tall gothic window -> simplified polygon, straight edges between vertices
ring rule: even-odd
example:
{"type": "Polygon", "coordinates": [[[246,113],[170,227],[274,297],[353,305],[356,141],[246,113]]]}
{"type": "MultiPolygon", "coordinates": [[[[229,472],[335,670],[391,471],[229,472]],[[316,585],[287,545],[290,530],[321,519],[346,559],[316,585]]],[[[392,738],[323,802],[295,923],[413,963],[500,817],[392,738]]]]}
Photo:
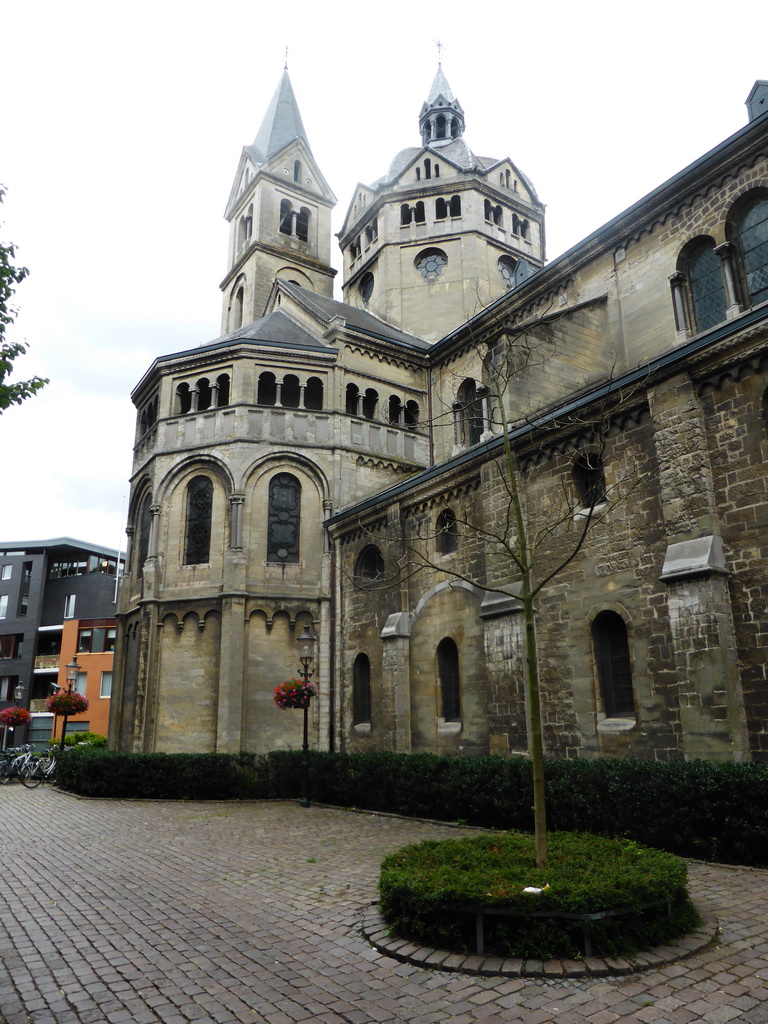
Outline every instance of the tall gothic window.
{"type": "Polygon", "coordinates": [[[441,704],[442,716],[445,721],[460,721],[461,717],[459,661],[457,645],[451,637],[445,637],[439,644],[437,648],[437,664],[441,695],[441,704]]]}
{"type": "Polygon", "coordinates": [[[628,636],[626,626],[620,615],[613,611],[606,610],[598,614],[593,621],[591,629],[595,661],[605,714],[609,717],[634,717],[635,713],[628,636]]]}
{"type": "Polygon", "coordinates": [[[726,317],[726,301],[720,259],[714,251],[713,243],[706,243],[693,254],[689,263],[688,272],[695,323],[697,332],[702,332],[724,321],[726,317]]]}
{"type": "Polygon", "coordinates": [[[213,495],[213,485],[209,477],[198,476],[191,481],[187,489],[187,515],[184,564],[200,564],[209,562],[213,495]]]}
{"type": "Polygon", "coordinates": [[[353,725],[371,722],[371,680],[370,663],[366,654],[357,654],[353,668],[353,725]]]}
{"type": "Polygon", "coordinates": [[[464,445],[474,445],[480,441],[483,431],[483,417],[482,398],[477,392],[476,382],[472,379],[466,379],[462,384],[458,393],[458,399],[462,407],[462,429],[464,445]]]}
{"type": "Polygon", "coordinates": [[[458,547],[458,539],[456,518],[455,514],[451,508],[446,508],[440,512],[437,518],[436,525],[436,541],[437,549],[440,554],[448,554],[456,551],[458,547]]]}
{"type": "Polygon", "coordinates": [[[741,222],[739,232],[740,242],[750,301],[753,306],[768,299],[768,200],[764,199],[749,207],[741,222]]]}
{"type": "Polygon", "coordinates": [[[143,575],[143,568],[148,556],[150,531],[151,531],[152,516],[151,514],[152,498],[151,494],[147,494],[140,505],[137,553],[137,562],[136,566],[138,575],[143,575]]]}
{"type": "Polygon", "coordinates": [[[267,561],[286,563],[295,563],[299,561],[300,519],[300,505],[301,487],[299,482],[292,474],[280,473],[274,477],[270,483],[269,491],[267,561]]]}

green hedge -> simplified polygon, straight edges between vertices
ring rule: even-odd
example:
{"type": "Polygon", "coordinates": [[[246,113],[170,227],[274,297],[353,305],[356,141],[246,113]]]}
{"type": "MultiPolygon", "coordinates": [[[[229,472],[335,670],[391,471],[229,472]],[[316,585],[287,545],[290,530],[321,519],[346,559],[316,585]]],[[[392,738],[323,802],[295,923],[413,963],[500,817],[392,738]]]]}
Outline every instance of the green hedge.
{"type": "Polygon", "coordinates": [[[488,910],[485,921],[485,953],[493,955],[527,958],[578,957],[584,952],[584,922],[542,915],[551,914],[616,914],[589,923],[593,955],[625,956],[669,941],[693,929],[699,921],[687,893],[687,870],[684,862],[675,856],[628,841],[592,835],[554,832],[550,834],[548,868],[536,869],[533,837],[509,833],[438,842],[430,841],[401,849],[383,860],[379,884],[381,913],[396,935],[431,946],[466,953],[475,952],[474,910],[488,910]],[[524,892],[526,887],[538,887],[539,893],[524,892]]]}
{"type": "MultiPolygon", "coordinates": [[[[768,866],[768,768],[754,763],[676,762],[606,759],[549,760],[546,767],[549,827],[558,831],[585,831],[608,836],[622,836],[681,855],[726,862],[768,866]]],[[[310,798],[316,802],[466,823],[492,829],[532,831],[532,792],[530,764],[526,758],[443,758],[428,754],[373,753],[350,755],[311,751],[310,756],[310,798]]],[[[56,778],[61,787],[86,795],[175,799],[260,799],[297,797],[300,791],[300,751],[274,752],[267,755],[181,754],[120,754],[76,747],[62,757],[56,778]]]]}

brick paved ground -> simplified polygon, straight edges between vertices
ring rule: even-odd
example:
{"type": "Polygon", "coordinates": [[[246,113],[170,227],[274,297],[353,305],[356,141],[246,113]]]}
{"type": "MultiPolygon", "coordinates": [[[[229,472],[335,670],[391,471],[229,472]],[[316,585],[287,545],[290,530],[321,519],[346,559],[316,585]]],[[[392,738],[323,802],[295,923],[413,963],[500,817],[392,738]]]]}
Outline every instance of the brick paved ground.
{"type": "Polygon", "coordinates": [[[682,1024],[689,1022],[768,1024],[768,872],[692,864],[693,896],[721,918],[721,945],[655,972],[626,977],[559,981],[465,976],[400,964],[372,950],[360,933],[361,912],[374,898],[379,861],[388,852],[409,842],[457,833],[442,826],[317,807],[306,810],[291,804],[226,804],[84,801],[47,789],[28,791],[14,785],[0,789],[3,824],[2,856],[4,880],[0,933],[0,1008],[9,1024],[309,1024],[406,1024],[548,1024],[609,1024],[613,1021],[682,1024]]]}

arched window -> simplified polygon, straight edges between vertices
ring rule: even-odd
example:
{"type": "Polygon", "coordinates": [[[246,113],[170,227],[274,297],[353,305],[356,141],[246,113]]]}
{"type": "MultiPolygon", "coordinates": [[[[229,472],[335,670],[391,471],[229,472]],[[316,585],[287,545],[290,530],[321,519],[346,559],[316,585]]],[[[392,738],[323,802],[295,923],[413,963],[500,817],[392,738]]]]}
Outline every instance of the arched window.
{"type": "Polygon", "coordinates": [[[416,223],[425,223],[425,206],[423,201],[419,201],[415,204],[414,213],[414,219],[416,223]]]}
{"type": "Polygon", "coordinates": [[[323,383],[321,379],[317,377],[311,377],[306,381],[304,407],[308,410],[322,410],[323,406],[323,383]]]}
{"type": "Polygon", "coordinates": [[[230,379],[228,374],[224,373],[219,375],[216,380],[217,390],[217,407],[222,407],[228,405],[230,400],[230,379]]]}
{"type": "Polygon", "coordinates": [[[440,512],[437,518],[436,525],[436,543],[438,552],[443,555],[455,552],[458,547],[458,540],[456,518],[455,514],[451,508],[446,508],[440,512]]]}
{"type": "Polygon", "coordinates": [[[579,502],[582,508],[591,509],[607,501],[607,493],[604,467],[602,457],[598,452],[587,452],[580,455],[573,464],[573,478],[579,502]]]}
{"type": "Polygon", "coordinates": [[[458,398],[461,408],[462,432],[462,438],[465,445],[474,445],[480,441],[483,433],[484,425],[482,398],[478,391],[476,382],[472,379],[466,379],[459,389],[458,398]]]}
{"type": "Polygon", "coordinates": [[[706,242],[692,253],[688,265],[688,277],[696,331],[702,332],[724,321],[726,317],[726,300],[720,259],[714,251],[714,243],[706,242]]]}
{"type": "Polygon", "coordinates": [[[412,215],[410,206],[406,203],[401,205],[400,211],[401,217],[400,221],[401,225],[409,225],[412,219],[412,215]]]}
{"type": "Polygon", "coordinates": [[[444,115],[440,114],[436,119],[435,126],[435,139],[443,139],[447,137],[446,119],[444,115]]]}
{"type": "Polygon", "coordinates": [[[253,213],[254,211],[253,204],[250,204],[247,213],[245,220],[245,228],[246,240],[248,240],[252,237],[253,221],[253,213]]]}
{"type": "Polygon", "coordinates": [[[197,411],[203,411],[211,407],[212,391],[209,380],[205,377],[197,381],[196,387],[197,395],[197,411]]]}
{"type": "Polygon", "coordinates": [[[388,408],[388,420],[390,424],[399,424],[401,416],[402,403],[399,397],[395,395],[389,397],[388,408]]]}
{"type": "Polygon", "coordinates": [[[450,217],[457,217],[461,216],[461,197],[458,195],[454,195],[450,201],[450,217]]]}
{"type": "Polygon", "coordinates": [[[461,721],[460,680],[458,650],[453,638],[445,637],[439,644],[437,648],[437,665],[441,696],[441,705],[442,717],[446,722],[461,721]]]}
{"type": "Polygon", "coordinates": [[[501,207],[498,205],[492,208],[492,217],[493,223],[499,226],[503,226],[503,212],[501,207]]]}
{"type": "Polygon", "coordinates": [[[296,234],[299,239],[306,242],[308,240],[310,213],[309,209],[305,207],[301,207],[296,218],[296,234]]]}
{"type": "Polygon", "coordinates": [[[280,217],[279,228],[280,232],[289,235],[293,233],[293,218],[292,205],[289,200],[283,199],[280,204],[280,210],[279,219],[280,217]]]}
{"type": "Polygon", "coordinates": [[[458,119],[454,117],[451,121],[451,138],[454,139],[458,137],[459,133],[459,123],[458,119]]]}
{"type": "Polygon", "coordinates": [[[484,216],[485,220],[490,221],[492,220],[493,212],[493,205],[487,198],[484,202],[484,216]]]}
{"type": "Polygon", "coordinates": [[[213,483],[207,476],[198,476],[191,481],[187,489],[187,501],[184,564],[199,564],[208,562],[210,553],[211,525],[213,497],[213,483]]]}
{"type": "Polygon", "coordinates": [[[176,411],[178,415],[183,415],[189,412],[191,408],[191,394],[189,384],[185,383],[180,383],[176,390],[176,411]]]}
{"type": "Polygon", "coordinates": [[[598,614],[592,622],[591,630],[595,662],[604,711],[607,717],[634,717],[635,713],[628,635],[625,622],[616,612],[606,610],[598,614]]]}
{"type": "Polygon", "coordinates": [[[405,405],[404,414],[404,421],[406,426],[416,426],[419,421],[419,404],[413,400],[409,400],[405,405]]]}
{"type": "Polygon", "coordinates": [[[519,234],[522,239],[527,239],[529,230],[529,222],[527,219],[519,222],[519,234]]]}
{"type": "Polygon", "coordinates": [[[299,561],[300,539],[300,509],[301,487],[299,482],[292,474],[280,473],[271,480],[269,490],[267,560],[282,563],[295,563],[299,561]]]}
{"type": "Polygon", "coordinates": [[[148,493],[144,498],[140,506],[137,553],[137,571],[139,576],[143,576],[143,568],[148,556],[150,535],[152,520],[151,508],[152,504],[152,496],[148,493]]]}
{"type": "Polygon", "coordinates": [[[739,239],[750,302],[753,306],[768,299],[768,199],[761,199],[748,208],[739,225],[739,239]]]}
{"type": "Polygon", "coordinates": [[[354,575],[361,581],[376,581],[382,579],[385,574],[385,564],[383,556],[379,548],[372,544],[363,548],[358,557],[355,564],[354,575]]]}
{"type": "Polygon", "coordinates": [[[232,309],[232,320],[231,329],[236,330],[242,327],[244,311],[244,286],[240,285],[235,292],[232,309]]]}
{"type": "Polygon", "coordinates": [[[248,237],[247,232],[246,216],[241,216],[238,227],[238,249],[244,245],[248,237]]]}
{"type": "Polygon", "coordinates": [[[374,389],[368,388],[363,396],[362,409],[362,414],[367,419],[375,419],[379,397],[378,392],[374,389]]]}
{"type": "Polygon", "coordinates": [[[446,200],[443,198],[437,198],[435,205],[435,215],[436,219],[445,219],[448,214],[448,206],[446,200]]]}
{"type": "Polygon", "coordinates": [[[368,657],[362,653],[357,655],[353,667],[353,725],[371,723],[371,697],[370,674],[370,663],[368,657]]]}
{"type": "Polygon", "coordinates": [[[299,377],[288,373],[283,379],[281,391],[281,406],[288,408],[298,408],[300,396],[299,377]]]}
{"type": "Polygon", "coordinates": [[[299,160],[295,160],[294,163],[293,174],[293,178],[294,182],[300,183],[302,179],[302,165],[299,160]]]}
{"type": "Polygon", "coordinates": [[[272,406],[276,405],[276,379],[274,373],[266,371],[260,374],[258,381],[257,394],[257,404],[272,406]]]}
{"type": "Polygon", "coordinates": [[[431,163],[430,159],[426,159],[424,162],[425,179],[431,179],[431,163]]]}
{"type": "Polygon", "coordinates": [[[359,389],[357,385],[353,383],[349,383],[346,387],[345,410],[348,415],[356,416],[359,415],[358,410],[359,389]]]}

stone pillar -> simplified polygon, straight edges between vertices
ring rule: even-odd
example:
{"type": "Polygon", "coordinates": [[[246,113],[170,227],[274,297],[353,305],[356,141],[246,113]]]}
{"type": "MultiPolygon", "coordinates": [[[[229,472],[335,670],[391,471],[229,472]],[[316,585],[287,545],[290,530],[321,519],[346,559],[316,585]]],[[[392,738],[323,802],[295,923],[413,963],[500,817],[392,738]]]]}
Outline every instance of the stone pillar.
{"type": "Polygon", "coordinates": [[[244,719],[243,710],[245,610],[246,595],[232,594],[221,597],[221,631],[219,661],[219,678],[216,731],[216,752],[235,753],[243,749],[245,738],[242,732],[244,719]]]}
{"type": "Polygon", "coordinates": [[[235,549],[240,550],[243,546],[243,516],[244,494],[240,493],[234,493],[229,497],[230,507],[230,541],[229,545],[230,549],[235,549]]]}
{"type": "Polygon", "coordinates": [[[411,616],[406,611],[390,615],[381,633],[383,646],[382,655],[382,704],[386,723],[392,722],[392,733],[394,737],[394,749],[399,752],[411,752],[410,669],[410,650],[411,616]]]}
{"type": "Polygon", "coordinates": [[[282,381],[276,381],[275,387],[276,387],[275,405],[278,407],[282,407],[282,381]]]}
{"type": "Polygon", "coordinates": [[[305,402],[305,397],[306,383],[299,383],[299,409],[306,409],[305,402]]]}
{"type": "Polygon", "coordinates": [[[685,298],[684,293],[685,277],[681,272],[677,272],[669,277],[672,294],[676,331],[678,335],[688,336],[688,330],[685,306],[685,298]]]}
{"type": "Polygon", "coordinates": [[[159,525],[159,518],[162,511],[162,506],[158,504],[153,504],[150,508],[151,519],[150,522],[150,528],[147,559],[153,559],[157,557],[158,553],[159,525]]]}
{"type": "Polygon", "coordinates": [[[661,578],[668,586],[668,613],[678,685],[682,749],[686,758],[746,759],[749,753],[734,626],[709,454],[707,428],[699,400],[688,374],[681,374],[648,390],[654,426],[662,507],[668,543],[661,578]]]}
{"type": "Polygon", "coordinates": [[[733,264],[733,256],[734,248],[732,243],[726,242],[714,248],[715,253],[720,257],[724,284],[726,303],[726,312],[728,319],[732,319],[741,312],[737,297],[733,264]]]}
{"type": "Polygon", "coordinates": [[[455,447],[458,448],[462,445],[462,422],[463,404],[460,402],[453,402],[452,407],[454,422],[454,439],[455,447]]]}
{"type": "Polygon", "coordinates": [[[126,576],[132,571],[131,561],[133,553],[133,546],[134,526],[128,525],[125,530],[126,536],[125,571],[126,576]]]}

